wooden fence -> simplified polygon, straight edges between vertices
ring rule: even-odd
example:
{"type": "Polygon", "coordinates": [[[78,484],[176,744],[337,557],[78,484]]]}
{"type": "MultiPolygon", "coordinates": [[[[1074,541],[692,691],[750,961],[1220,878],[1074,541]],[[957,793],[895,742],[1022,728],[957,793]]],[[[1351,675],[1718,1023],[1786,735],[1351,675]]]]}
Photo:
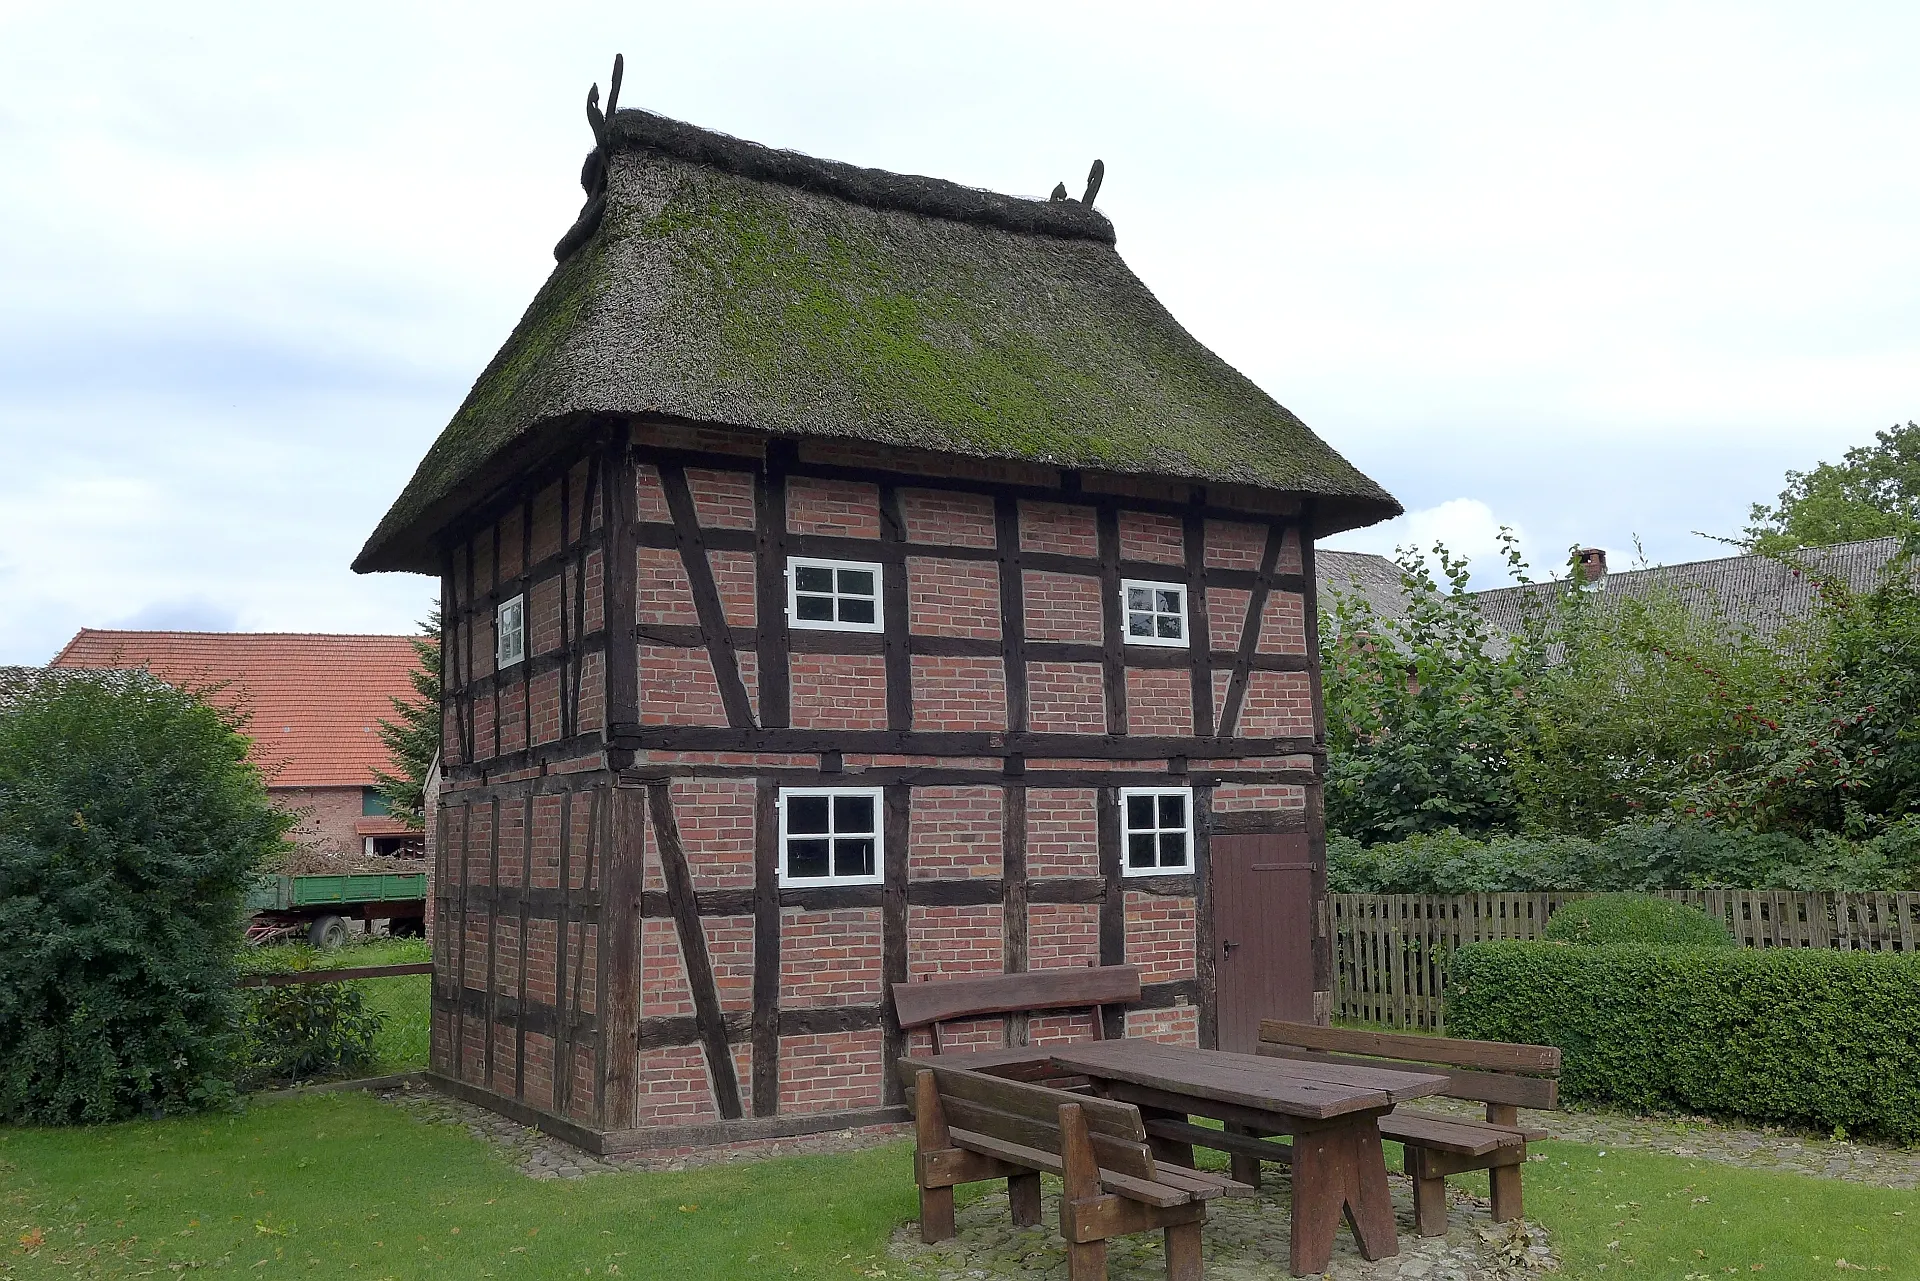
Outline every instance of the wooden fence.
{"type": "MultiPolygon", "coordinates": [[[[1537,939],[1559,905],[1588,895],[1576,893],[1437,895],[1331,894],[1335,934],[1336,1017],[1414,1029],[1444,1030],[1444,979],[1452,950],[1467,943],[1508,939],[1537,939]]],[[[1665,896],[1694,905],[1725,922],[1740,945],[1752,947],[1821,947],[1845,950],[1914,951],[1920,944],[1920,893],[1825,893],[1714,889],[1667,891],[1665,896]]]]}

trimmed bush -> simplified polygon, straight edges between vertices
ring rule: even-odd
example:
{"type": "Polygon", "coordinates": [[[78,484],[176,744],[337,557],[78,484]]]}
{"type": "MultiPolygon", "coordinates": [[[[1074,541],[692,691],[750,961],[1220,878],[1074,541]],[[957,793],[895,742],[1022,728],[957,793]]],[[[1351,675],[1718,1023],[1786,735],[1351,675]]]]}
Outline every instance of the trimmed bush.
{"type": "Polygon", "coordinates": [[[1545,925],[1545,939],[1591,945],[1617,944],[1730,947],[1735,943],[1725,925],[1690,905],[1639,894],[1604,894],[1562,905],[1545,925]]]}
{"type": "Polygon", "coordinates": [[[1920,1050],[1920,959],[1906,954],[1784,949],[1577,946],[1548,942],[1500,942],[1463,946],[1453,958],[1445,1012],[1450,1036],[1549,1044],[1563,1049],[1562,1095],[1570,1102],[1609,1103],[1640,1111],[1681,1111],[1876,1135],[1904,1142],[1920,1139],[1920,1075],[1913,1067],[1920,1050]]]}
{"type": "Polygon", "coordinates": [[[241,943],[244,886],[254,866],[277,849],[293,819],[274,810],[233,719],[192,695],[137,673],[62,674],[32,681],[0,714],[0,1121],[93,1122],[207,1106],[232,1097],[237,1044],[234,957],[241,943]]]}

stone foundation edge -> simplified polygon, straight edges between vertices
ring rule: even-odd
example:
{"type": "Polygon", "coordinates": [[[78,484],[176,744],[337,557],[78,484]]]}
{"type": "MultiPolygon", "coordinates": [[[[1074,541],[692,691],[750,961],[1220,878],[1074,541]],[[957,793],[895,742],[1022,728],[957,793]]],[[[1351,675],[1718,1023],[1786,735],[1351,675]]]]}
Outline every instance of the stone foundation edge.
{"type": "Polygon", "coordinates": [[[912,1112],[903,1105],[838,1112],[806,1113],[605,1132],[537,1109],[431,1070],[425,1074],[425,1081],[450,1096],[487,1109],[600,1157],[635,1154],[664,1149],[693,1149],[907,1123],[912,1112]]]}

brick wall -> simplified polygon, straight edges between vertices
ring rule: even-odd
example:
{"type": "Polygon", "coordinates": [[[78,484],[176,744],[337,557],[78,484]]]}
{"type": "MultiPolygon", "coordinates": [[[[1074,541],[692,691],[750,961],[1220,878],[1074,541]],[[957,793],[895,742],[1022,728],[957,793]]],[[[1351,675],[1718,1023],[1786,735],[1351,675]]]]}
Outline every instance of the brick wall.
{"type": "Polygon", "coordinates": [[[858,730],[885,729],[888,723],[884,660],[877,655],[795,654],[790,656],[791,722],[795,728],[858,730]]]}
{"type": "Polygon", "coordinates": [[[882,1087],[882,1033],[877,1029],[810,1035],[783,1036],[780,1041],[780,1110],[784,1113],[844,1111],[879,1106],[882,1087]]]}
{"type": "Polygon", "coordinates": [[[1100,644],[1103,632],[1099,579],[1093,577],[1027,569],[1023,574],[1024,611],[1027,634],[1031,638],[1100,644]]]}
{"type": "Polygon", "coordinates": [[[999,876],[1002,871],[1003,820],[1001,788],[989,786],[925,786],[911,790],[908,862],[908,876],[913,879],[946,879],[999,876]]]}
{"type": "Polygon", "coordinates": [[[269,788],[269,799],[282,812],[298,814],[299,822],[289,838],[300,844],[327,853],[357,854],[365,845],[354,829],[362,814],[363,789],[356,787],[340,788],[269,788]]]}
{"type": "Polygon", "coordinates": [[[1033,662],[1028,665],[1029,724],[1032,731],[1039,733],[1101,734],[1107,731],[1101,666],[1096,664],[1076,663],[1033,662]]]}
{"type": "Polygon", "coordinates": [[[913,542],[975,547],[992,547],[997,545],[993,501],[984,495],[908,489],[901,494],[907,539],[913,542]]]}
{"type": "Polygon", "coordinates": [[[879,537],[878,490],[873,484],[794,477],[789,479],[787,486],[788,527],[790,532],[868,538],[879,537]]]}
{"type": "Polygon", "coordinates": [[[1193,898],[1128,892],[1125,896],[1125,952],[1127,963],[1140,967],[1143,984],[1195,978],[1195,904],[1193,898]]]}
{"type": "Polygon", "coordinates": [[[1250,675],[1237,731],[1240,737],[1279,737],[1311,735],[1315,729],[1310,678],[1307,672],[1254,671],[1250,675]]]}
{"type": "Polygon", "coordinates": [[[878,909],[849,909],[834,911],[811,911],[789,909],[782,912],[781,1008],[814,1008],[879,1002],[882,995],[882,926],[878,909]]]}
{"type": "Polygon", "coordinates": [[[963,561],[930,557],[909,556],[906,561],[910,631],[919,634],[995,640],[1001,637],[998,567],[991,562],[963,561]]]}
{"type": "Polygon", "coordinates": [[[1003,969],[1004,919],[999,905],[972,905],[968,906],[911,906],[908,913],[909,979],[979,973],[1000,973],[1003,969]]]}
{"type": "Polygon", "coordinates": [[[914,655],[911,659],[913,729],[925,731],[973,732],[1003,730],[1007,725],[1004,661],[998,658],[957,656],[949,657],[914,655]]]}
{"type": "Polygon", "coordinates": [[[1097,842],[1097,792],[1090,788],[1058,788],[1030,787],[1027,792],[1027,859],[1029,876],[1035,879],[1097,875],[1099,870],[1097,842]]]}

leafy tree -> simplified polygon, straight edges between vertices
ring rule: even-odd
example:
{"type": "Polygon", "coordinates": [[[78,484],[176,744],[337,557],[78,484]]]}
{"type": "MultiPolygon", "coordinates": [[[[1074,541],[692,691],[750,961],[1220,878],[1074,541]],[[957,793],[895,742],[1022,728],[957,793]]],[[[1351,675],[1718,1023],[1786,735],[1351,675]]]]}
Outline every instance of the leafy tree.
{"type": "Polygon", "coordinates": [[[236,715],[140,673],[106,672],[42,676],[0,712],[0,1048],[0,1120],[46,1123],[94,1122],[209,1105],[231,1096],[236,1061],[234,956],[241,943],[244,887],[253,869],[280,848],[294,819],[272,807],[236,715]]]}
{"type": "Polygon", "coordinates": [[[1514,758],[1520,822],[1525,831],[1595,834],[1629,818],[1673,814],[1711,820],[1718,814],[1708,784],[1745,760],[1754,744],[1777,734],[1779,720],[1804,691],[1809,660],[1803,646],[1762,641],[1735,628],[1716,608],[1656,581],[1634,592],[1586,592],[1574,584],[1542,584],[1532,597],[1528,642],[1545,658],[1531,673],[1514,758]]]}
{"type": "MultiPolygon", "coordinates": [[[[1467,593],[1467,564],[1436,543],[1434,552],[1443,586],[1423,553],[1405,549],[1399,558],[1408,606],[1403,617],[1382,617],[1361,595],[1333,591],[1334,608],[1322,633],[1322,661],[1328,728],[1327,817],[1332,830],[1367,841],[1388,841],[1449,828],[1477,834],[1507,828],[1515,821],[1518,804],[1512,767],[1521,691],[1528,664],[1520,648],[1498,639],[1467,593]]],[[[1518,551],[1508,539],[1509,557],[1517,564],[1518,551]]]]}
{"type": "Polygon", "coordinates": [[[1840,464],[1820,463],[1810,472],[1788,471],[1785,486],[1774,504],[1754,504],[1743,542],[1748,549],[1766,554],[1893,535],[1907,537],[1920,533],[1920,425],[1911,421],[1876,433],[1876,443],[1847,450],[1840,464]]]}
{"type": "Polygon", "coordinates": [[[442,694],[441,617],[437,602],[420,625],[422,634],[411,642],[420,662],[408,675],[416,695],[413,699],[391,698],[398,721],[379,720],[379,736],[398,772],[374,771],[376,786],[386,800],[391,813],[419,831],[424,821],[424,791],[428,773],[442,742],[441,698],[442,694]]]}

